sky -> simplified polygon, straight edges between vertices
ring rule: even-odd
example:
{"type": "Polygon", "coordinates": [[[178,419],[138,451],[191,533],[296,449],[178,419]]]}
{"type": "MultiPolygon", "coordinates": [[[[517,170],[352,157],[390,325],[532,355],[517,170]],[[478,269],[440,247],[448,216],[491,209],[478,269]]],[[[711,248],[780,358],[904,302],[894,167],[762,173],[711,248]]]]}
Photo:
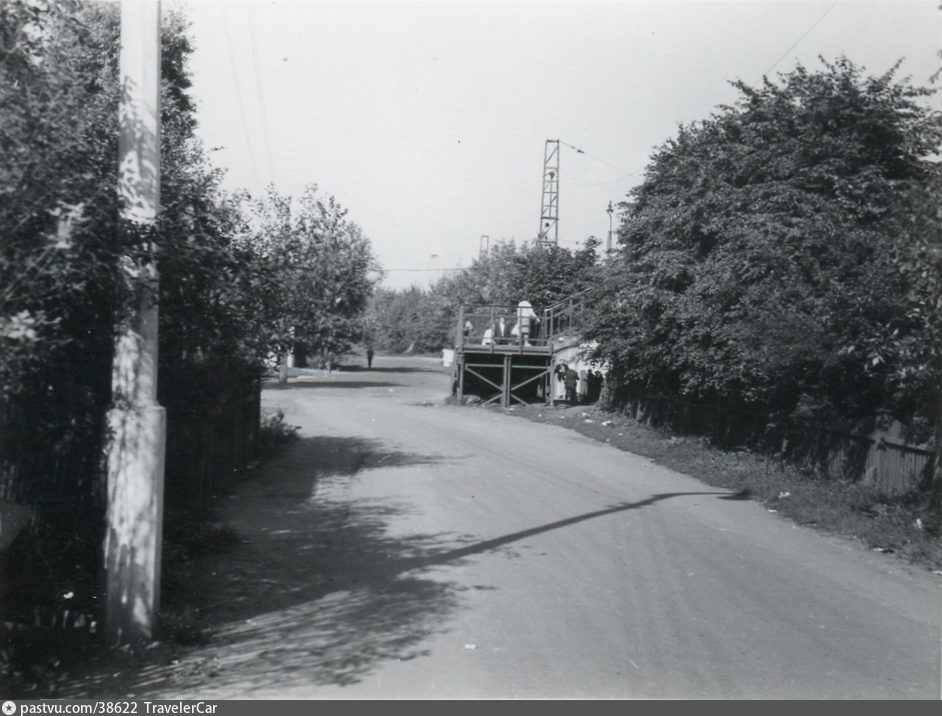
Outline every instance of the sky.
{"type": "Polygon", "coordinates": [[[487,235],[490,242],[534,240],[540,224],[544,148],[547,139],[561,140],[559,175],[559,245],[574,249],[591,235],[605,241],[609,228],[608,202],[620,202],[639,182],[653,149],[675,134],[678,125],[706,118],[721,104],[736,101],[731,79],[754,84],[801,63],[811,69],[842,54],[877,75],[903,60],[898,73],[925,87],[939,64],[942,16],[938,0],[717,1],[458,1],[191,0],[166,2],[191,18],[193,94],[198,104],[199,132],[216,165],[227,170],[225,185],[257,192],[271,181],[283,193],[297,193],[309,183],[336,197],[371,241],[389,287],[426,286],[450,270],[471,265],[487,235]]]}

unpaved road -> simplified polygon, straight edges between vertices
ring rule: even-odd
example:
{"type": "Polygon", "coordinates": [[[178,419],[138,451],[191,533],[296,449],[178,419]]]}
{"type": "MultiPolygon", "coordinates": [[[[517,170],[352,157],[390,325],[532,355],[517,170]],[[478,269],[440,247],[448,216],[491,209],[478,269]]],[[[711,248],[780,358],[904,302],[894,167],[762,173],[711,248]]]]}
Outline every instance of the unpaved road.
{"type": "Polygon", "coordinates": [[[450,380],[431,359],[378,358],[373,370],[306,375],[264,395],[265,405],[282,407],[303,438],[261,469],[227,501],[222,516],[246,541],[213,562],[203,581],[216,632],[208,645],[192,648],[173,664],[151,665],[125,682],[136,698],[460,698],[467,697],[940,698],[940,581],[937,576],[842,540],[794,526],[758,505],[562,428],[529,422],[488,410],[440,405],[450,380]]]}

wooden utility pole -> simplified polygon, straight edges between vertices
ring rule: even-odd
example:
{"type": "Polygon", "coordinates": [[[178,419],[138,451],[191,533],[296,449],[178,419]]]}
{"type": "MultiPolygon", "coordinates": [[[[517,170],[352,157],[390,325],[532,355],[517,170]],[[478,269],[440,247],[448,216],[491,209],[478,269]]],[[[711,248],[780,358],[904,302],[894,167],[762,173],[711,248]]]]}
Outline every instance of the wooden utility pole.
{"type": "Polygon", "coordinates": [[[117,325],[112,374],[112,404],[108,414],[106,534],[104,544],[105,591],[104,633],[110,644],[152,639],[159,602],[166,419],[164,409],[156,403],[158,328],[158,279],[152,237],[147,236],[154,227],[160,203],[160,0],[121,0],[120,78],[121,87],[118,190],[121,202],[120,226],[129,236],[148,237],[143,254],[123,257],[120,275],[125,289],[117,325]]]}
{"type": "Polygon", "coordinates": [[[606,212],[609,216],[609,229],[607,238],[606,257],[612,251],[613,228],[613,216],[614,210],[613,203],[609,201],[606,212]]]}

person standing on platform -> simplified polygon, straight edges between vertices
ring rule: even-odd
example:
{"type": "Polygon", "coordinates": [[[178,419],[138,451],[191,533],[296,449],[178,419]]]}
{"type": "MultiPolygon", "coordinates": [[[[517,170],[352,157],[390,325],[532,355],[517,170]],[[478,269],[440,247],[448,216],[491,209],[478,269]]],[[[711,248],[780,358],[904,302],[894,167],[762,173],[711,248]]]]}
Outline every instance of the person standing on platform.
{"type": "Polygon", "coordinates": [[[530,345],[529,340],[532,330],[534,324],[540,322],[529,301],[523,300],[518,303],[517,312],[518,339],[524,345],[530,345]]]}
{"type": "Polygon", "coordinates": [[[509,332],[504,316],[499,316],[496,328],[495,338],[497,345],[506,344],[509,332]]]}

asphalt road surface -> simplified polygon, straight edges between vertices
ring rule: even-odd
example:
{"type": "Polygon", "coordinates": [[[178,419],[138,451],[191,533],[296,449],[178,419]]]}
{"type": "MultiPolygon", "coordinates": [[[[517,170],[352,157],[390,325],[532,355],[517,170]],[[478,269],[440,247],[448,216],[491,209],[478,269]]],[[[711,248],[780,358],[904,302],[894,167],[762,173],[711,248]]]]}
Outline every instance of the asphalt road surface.
{"type": "Polygon", "coordinates": [[[205,576],[215,633],[207,645],[193,648],[172,664],[146,668],[129,687],[137,698],[528,698],[940,698],[940,578],[845,540],[795,526],[760,506],[563,428],[528,422],[494,410],[442,405],[451,381],[434,359],[376,358],[372,371],[310,372],[263,396],[266,407],[282,407],[289,422],[301,426],[301,439],[259,470],[226,503],[221,516],[244,540],[205,576]]]}

